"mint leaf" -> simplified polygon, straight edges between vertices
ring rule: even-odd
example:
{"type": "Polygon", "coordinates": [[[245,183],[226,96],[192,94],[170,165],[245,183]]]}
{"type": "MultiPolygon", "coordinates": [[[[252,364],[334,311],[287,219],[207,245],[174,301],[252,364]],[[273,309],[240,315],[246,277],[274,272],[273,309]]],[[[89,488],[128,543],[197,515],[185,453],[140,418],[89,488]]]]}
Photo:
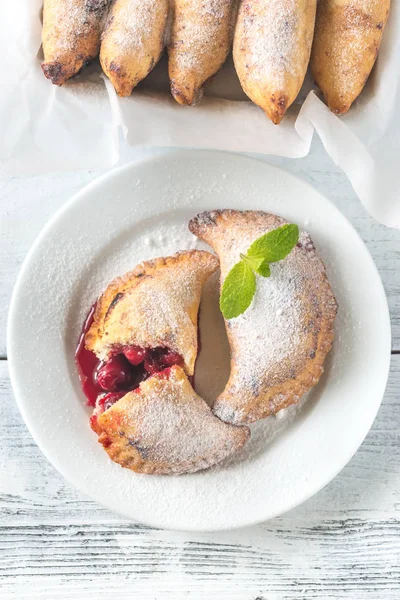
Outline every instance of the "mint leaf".
{"type": "Polygon", "coordinates": [[[240,253],[241,260],[248,264],[251,269],[260,275],[264,277],[269,277],[271,273],[270,270],[269,263],[262,257],[255,256],[251,257],[241,254],[240,253]]]}
{"type": "Polygon", "coordinates": [[[267,233],[256,240],[249,248],[247,253],[247,257],[253,259],[258,259],[263,258],[267,263],[280,261],[286,257],[297,243],[299,236],[299,229],[297,225],[293,224],[286,224],[278,228],[267,233]]]}
{"type": "Polygon", "coordinates": [[[254,270],[258,273],[258,274],[264,277],[270,277],[271,273],[269,263],[265,260],[263,261],[262,261],[258,268],[254,270]]]}
{"type": "Polygon", "coordinates": [[[270,277],[271,273],[269,263],[284,259],[291,251],[297,243],[299,238],[299,230],[296,224],[286,224],[256,239],[248,250],[246,255],[240,254],[241,261],[234,266],[228,274],[223,285],[220,298],[220,309],[226,319],[234,318],[245,312],[250,305],[256,289],[256,273],[263,277],[270,277]]]}
{"type": "Polygon", "coordinates": [[[263,257],[249,257],[245,255],[241,254],[240,253],[240,258],[246,263],[247,263],[250,268],[254,271],[258,272],[258,270],[265,261],[263,257]]]}
{"type": "Polygon", "coordinates": [[[241,261],[231,269],[226,278],[223,285],[220,298],[220,309],[223,315],[226,319],[230,319],[236,317],[245,312],[251,303],[256,287],[256,279],[254,274],[247,262],[241,261]]]}

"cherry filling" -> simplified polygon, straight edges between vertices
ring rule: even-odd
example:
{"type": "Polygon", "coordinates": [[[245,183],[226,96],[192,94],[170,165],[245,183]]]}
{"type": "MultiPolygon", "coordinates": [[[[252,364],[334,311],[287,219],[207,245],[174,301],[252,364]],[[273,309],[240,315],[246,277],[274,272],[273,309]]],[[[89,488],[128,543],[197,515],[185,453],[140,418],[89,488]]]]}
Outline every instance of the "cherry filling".
{"type": "Polygon", "coordinates": [[[96,305],[94,303],[83,325],[75,355],[75,359],[82,389],[87,399],[87,405],[95,407],[99,413],[103,412],[122,397],[126,392],[137,389],[140,383],[152,375],[168,370],[172,365],[183,365],[183,358],[177,353],[162,347],[152,348],[143,348],[136,346],[120,346],[115,348],[112,355],[107,361],[100,361],[93,352],[86,349],[85,344],[85,336],[93,322],[96,305]]]}
{"type": "Polygon", "coordinates": [[[132,368],[131,362],[130,364],[123,354],[113,356],[106,362],[99,364],[93,375],[93,377],[102,390],[109,392],[117,392],[117,391],[130,388],[136,381],[136,374],[132,368]]]}
{"type": "Polygon", "coordinates": [[[170,350],[166,348],[157,348],[152,350],[148,350],[144,362],[144,367],[147,372],[152,375],[174,365],[182,365],[183,361],[182,357],[177,353],[170,350]]]}
{"type": "Polygon", "coordinates": [[[87,399],[87,404],[90,406],[95,406],[97,397],[101,390],[93,378],[93,373],[96,369],[99,363],[99,362],[95,354],[85,348],[85,335],[90,328],[93,322],[96,302],[91,308],[82,327],[82,328],[75,354],[75,360],[82,389],[87,399]]]}

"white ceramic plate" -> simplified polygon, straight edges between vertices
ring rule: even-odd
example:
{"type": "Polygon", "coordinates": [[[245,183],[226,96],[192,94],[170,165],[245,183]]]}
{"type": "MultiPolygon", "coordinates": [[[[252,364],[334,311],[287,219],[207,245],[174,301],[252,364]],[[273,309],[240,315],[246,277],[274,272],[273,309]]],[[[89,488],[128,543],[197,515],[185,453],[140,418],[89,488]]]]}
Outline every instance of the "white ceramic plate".
{"type": "Polygon", "coordinates": [[[387,380],[390,357],[390,325],[386,299],[377,270],[360,237],[340,212],[314,189],[290,175],[263,162],[243,156],[216,152],[178,150],[117,169],[86,187],[58,212],[36,241],[23,266],[14,291],[9,315],[8,344],[11,378],[19,408],[35,440],[49,460],[71,483],[105,506],[135,520],[160,527],[184,530],[219,530],[254,524],[285,512],[312,496],[332,479],[351,458],[367,434],[381,402],[387,380]],[[328,274],[339,305],[335,342],[324,376],[303,406],[254,425],[251,443],[235,458],[209,471],[180,477],[140,476],[111,462],[88,425],[89,409],[85,406],[74,365],[74,351],[82,320],[90,305],[111,278],[132,268],[141,260],[201,244],[187,232],[187,220],[199,211],[217,208],[260,209],[277,213],[309,230],[328,269],[328,274]]]}

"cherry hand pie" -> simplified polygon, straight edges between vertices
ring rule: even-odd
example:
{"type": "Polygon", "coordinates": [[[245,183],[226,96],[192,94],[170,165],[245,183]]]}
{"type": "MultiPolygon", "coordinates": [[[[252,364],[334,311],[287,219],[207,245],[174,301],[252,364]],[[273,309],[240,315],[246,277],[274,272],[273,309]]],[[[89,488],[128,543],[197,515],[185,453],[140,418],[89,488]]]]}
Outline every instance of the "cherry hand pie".
{"type": "Polygon", "coordinates": [[[289,107],[295,100],[301,88],[307,71],[313,38],[317,0],[264,0],[259,2],[252,0],[243,0],[240,5],[233,45],[233,55],[236,71],[244,92],[254,103],[262,108],[273,123],[279,124],[289,107]]]}
{"type": "MultiPolygon", "coordinates": [[[[143,363],[147,372],[151,374],[177,363],[181,364],[188,375],[193,375],[198,346],[197,333],[197,319],[202,287],[206,280],[218,268],[218,260],[216,256],[207,252],[194,250],[175,254],[170,257],[146,261],[130,272],[114,280],[100,297],[97,303],[92,324],[85,337],[86,349],[93,352],[101,361],[109,361],[120,354],[131,364],[137,366],[143,363]]],[[[106,391],[114,392],[118,390],[110,388],[106,391]]]]}
{"type": "Polygon", "coordinates": [[[107,410],[97,416],[96,430],[99,435],[99,441],[113,461],[138,473],[157,474],[179,474],[192,472],[211,467],[220,462],[241,448],[251,435],[247,427],[239,427],[225,423],[216,417],[208,406],[194,391],[182,368],[178,366],[174,366],[143,381],[137,390],[129,392],[107,410]]]}
{"type": "Polygon", "coordinates": [[[168,68],[172,95],[179,104],[194,105],[202,96],[204,87],[220,69],[225,61],[232,45],[234,22],[236,15],[236,2],[232,0],[173,0],[173,19],[168,49],[169,61],[168,68]]]}
{"type": "Polygon", "coordinates": [[[163,51],[169,6],[168,0],[115,0],[112,4],[102,38],[100,50],[100,61],[104,72],[110,80],[119,96],[129,96],[138,83],[145,78],[157,63],[163,51]]]}
{"type": "MultiPolygon", "coordinates": [[[[323,364],[334,338],[333,326],[337,310],[337,305],[326,275],[325,267],[316,254],[315,247],[308,233],[301,232],[298,244],[284,260],[271,264],[271,276],[267,278],[257,276],[257,287],[252,303],[246,312],[235,318],[226,320],[226,327],[231,353],[231,371],[229,380],[224,390],[217,399],[213,409],[215,414],[224,421],[237,424],[249,423],[274,413],[297,402],[306,391],[317,383],[323,371],[323,364]]],[[[240,253],[244,253],[257,238],[285,223],[284,219],[264,212],[225,210],[217,210],[200,214],[190,221],[189,229],[213,248],[219,257],[221,269],[221,285],[232,267],[240,260],[240,253]]]]}
{"type": "Polygon", "coordinates": [[[43,26],[42,39],[44,58],[42,69],[46,78],[50,79],[53,84],[62,85],[70,78],[76,74],[98,55],[100,46],[100,39],[105,18],[109,4],[109,0],[44,0],[43,15],[43,26]]]}

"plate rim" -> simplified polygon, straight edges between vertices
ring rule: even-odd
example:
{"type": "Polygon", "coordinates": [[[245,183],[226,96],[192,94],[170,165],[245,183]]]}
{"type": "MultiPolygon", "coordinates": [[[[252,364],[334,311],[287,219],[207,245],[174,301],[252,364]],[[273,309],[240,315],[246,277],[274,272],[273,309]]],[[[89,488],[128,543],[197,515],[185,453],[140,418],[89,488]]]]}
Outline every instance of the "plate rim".
{"type": "Polygon", "coordinates": [[[308,182],[281,167],[272,164],[260,157],[237,152],[230,152],[219,150],[173,148],[175,149],[157,149],[150,155],[138,158],[110,170],[91,181],[76,192],[50,217],[37,236],[24,259],[15,282],[9,306],[7,322],[7,362],[13,395],[24,422],[36,444],[49,462],[66,480],[86,496],[98,504],[117,514],[137,523],[173,531],[202,532],[235,530],[256,525],[285,514],[311,498],[329,484],[352,459],[370,431],[383,400],[390,372],[391,358],[391,323],[387,298],[380,274],[369,250],[359,233],[348,219],[330,199],[308,182]],[[336,469],[327,471],[328,475],[319,486],[314,486],[312,492],[306,493],[285,505],[285,509],[274,512],[264,519],[250,518],[236,525],[222,525],[211,529],[185,526],[185,529],[164,524],[156,518],[151,521],[141,518],[139,522],[130,514],[114,507],[109,503],[89,492],[80,485],[63,466],[62,461],[48,451],[44,444],[38,441],[39,433],[25,411],[22,395],[14,368],[15,357],[12,338],[13,331],[15,306],[19,290],[23,285],[24,275],[29,270],[31,258],[47,233],[71,206],[78,202],[89,192],[124,172],[136,167],[162,159],[167,156],[181,156],[183,152],[184,156],[209,155],[216,155],[228,158],[231,156],[262,164],[268,169],[281,173],[294,182],[299,182],[314,193],[319,195],[342,220],[351,228],[363,247],[365,255],[376,274],[381,298],[385,307],[386,335],[388,345],[385,372],[382,365],[382,383],[375,409],[370,415],[368,428],[352,444],[353,449],[347,460],[336,469]]]}

